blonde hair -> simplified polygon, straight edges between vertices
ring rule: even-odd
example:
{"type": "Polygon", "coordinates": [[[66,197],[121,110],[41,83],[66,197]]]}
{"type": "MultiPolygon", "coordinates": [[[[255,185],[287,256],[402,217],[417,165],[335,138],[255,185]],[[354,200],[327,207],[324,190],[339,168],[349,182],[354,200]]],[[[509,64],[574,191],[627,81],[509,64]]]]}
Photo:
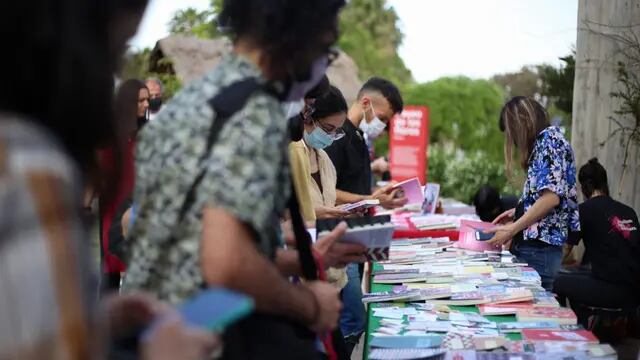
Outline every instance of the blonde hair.
{"type": "Polygon", "coordinates": [[[522,96],[516,96],[507,102],[502,109],[499,120],[499,126],[501,131],[505,133],[504,151],[506,170],[507,175],[511,177],[513,169],[513,164],[514,146],[517,150],[519,155],[519,162],[522,169],[526,171],[529,165],[529,161],[533,150],[536,138],[544,129],[550,126],[547,113],[543,106],[536,101],[530,98],[522,96]]]}

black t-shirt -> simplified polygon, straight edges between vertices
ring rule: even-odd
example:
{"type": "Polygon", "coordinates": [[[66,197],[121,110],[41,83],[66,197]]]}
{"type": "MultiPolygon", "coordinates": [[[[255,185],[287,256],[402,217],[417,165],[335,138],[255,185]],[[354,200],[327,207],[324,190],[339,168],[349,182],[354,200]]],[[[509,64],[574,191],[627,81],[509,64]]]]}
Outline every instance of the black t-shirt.
{"type": "Polygon", "coordinates": [[[519,200],[518,197],[511,195],[504,195],[500,197],[500,201],[501,209],[500,214],[505,211],[511,209],[516,208],[517,205],[519,200]]]}
{"type": "Polygon", "coordinates": [[[371,161],[369,151],[364,139],[364,135],[362,131],[356,128],[351,121],[347,120],[344,123],[343,128],[345,135],[342,139],[335,141],[328,148],[324,149],[332,161],[336,170],[337,176],[336,189],[360,195],[371,195],[371,161]]]}
{"type": "Polygon", "coordinates": [[[605,281],[631,287],[638,291],[640,290],[640,250],[639,237],[640,227],[637,216],[633,209],[607,196],[599,196],[588,200],[580,205],[579,209],[582,238],[590,257],[593,276],[605,281]]]}

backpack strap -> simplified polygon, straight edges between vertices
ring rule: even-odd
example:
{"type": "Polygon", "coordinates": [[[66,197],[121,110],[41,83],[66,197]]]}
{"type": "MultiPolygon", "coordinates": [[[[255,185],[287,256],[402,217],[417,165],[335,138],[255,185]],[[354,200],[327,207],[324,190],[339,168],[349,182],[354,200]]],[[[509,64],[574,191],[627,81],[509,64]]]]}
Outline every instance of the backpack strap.
{"type": "Polygon", "coordinates": [[[218,139],[221,132],[231,117],[242,108],[253,93],[262,88],[262,86],[256,78],[249,78],[234,83],[224,88],[214,97],[207,102],[215,112],[215,120],[213,121],[208,133],[206,147],[198,162],[200,166],[200,171],[188,189],[178,215],[178,223],[182,222],[188,211],[195,201],[195,195],[198,188],[207,172],[207,168],[204,164],[210,156],[213,146],[218,139]]]}

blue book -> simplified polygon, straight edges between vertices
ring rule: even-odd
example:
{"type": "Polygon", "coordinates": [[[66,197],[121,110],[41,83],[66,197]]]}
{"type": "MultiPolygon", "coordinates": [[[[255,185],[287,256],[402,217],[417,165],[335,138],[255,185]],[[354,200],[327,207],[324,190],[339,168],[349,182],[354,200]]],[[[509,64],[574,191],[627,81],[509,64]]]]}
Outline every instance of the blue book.
{"type": "Polygon", "coordinates": [[[381,336],[373,337],[370,344],[372,347],[383,348],[436,348],[441,346],[444,336],[436,335],[426,335],[422,336],[381,336]]]}

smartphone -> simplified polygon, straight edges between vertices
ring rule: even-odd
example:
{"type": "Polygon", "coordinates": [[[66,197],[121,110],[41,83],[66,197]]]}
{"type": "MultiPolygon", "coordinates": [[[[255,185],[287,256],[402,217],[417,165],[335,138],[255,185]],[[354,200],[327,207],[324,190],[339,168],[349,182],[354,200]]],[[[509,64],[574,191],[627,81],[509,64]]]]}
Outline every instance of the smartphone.
{"type": "Polygon", "coordinates": [[[476,240],[481,241],[487,241],[493,238],[494,236],[494,234],[486,233],[482,231],[478,230],[476,232],[476,240]]]}
{"type": "MultiPolygon", "coordinates": [[[[220,332],[230,325],[240,320],[250,314],[254,308],[254,303],[251,298],[243,294],[223,288],[210,288],[201,292],[191,299],[180,305],[177,310],[185,324],[207,331],[216,332],[220,332]]],[[[158,318],[149,326],[139,332],[136,338],[148,339],[153,332],[166,318],[158,318]]]]}
{"type": "Polygon", "coordinates": [[[211,288],[205,290],[186,302],[179,306],[178,310],[186,324],[203,329],[213,331],[220,331],[250,314],[254,308],[254,303],[252,299],[246,295],[237,292],[222,288],[211,288]]]}

